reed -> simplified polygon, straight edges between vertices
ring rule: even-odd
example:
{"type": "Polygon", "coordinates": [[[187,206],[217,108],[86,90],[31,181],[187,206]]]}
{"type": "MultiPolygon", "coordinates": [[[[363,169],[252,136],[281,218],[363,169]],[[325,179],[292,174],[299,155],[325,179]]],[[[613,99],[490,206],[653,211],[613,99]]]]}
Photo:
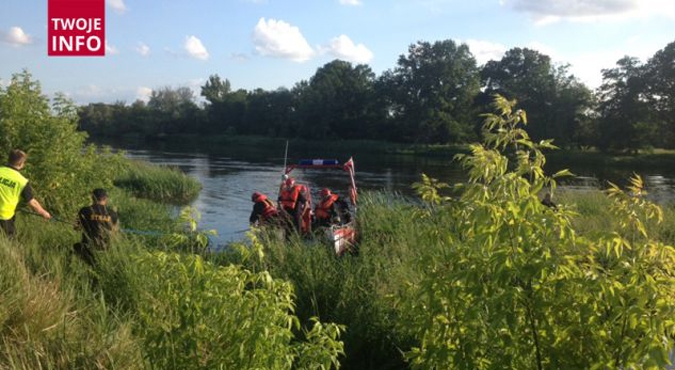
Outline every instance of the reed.
{"type": "Polygon", "coordinates": [[[119,174],[113,181],[115,186],[126,189],[132,192],[135,196],[161,202],[177,204],[186,204],[195,199],[201,189],[201,184],[193,178],[186,175],[176,168],[152,165],[146,162],[140,161],[130,160],[122,166],[119,174]]]}

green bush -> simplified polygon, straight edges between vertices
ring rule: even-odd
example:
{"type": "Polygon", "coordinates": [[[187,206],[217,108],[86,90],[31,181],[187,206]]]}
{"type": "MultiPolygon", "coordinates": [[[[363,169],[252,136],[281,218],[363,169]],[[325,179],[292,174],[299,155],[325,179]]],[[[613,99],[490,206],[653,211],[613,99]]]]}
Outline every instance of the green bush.
{"type": "MultiPolygon", "coordinates": [[[[661,368],[668,363],[668,353],[673,347],[675,304],[672,300],[675,282],[670,272],[675,265],[675,250],[655,239],[651,233],[661,216],[660,208],[643,199],[641,179],[635,178],[628,194],[614,188],[609,190],[612,217],[617,221],[615,229],[580,236],[573,227],[574,214],[565,205],[554,211],[540,204],[538,194],[545,186],[555,190],[555,179],[544,176],[542,149],[553,148],[549,142],[533,143],[520,125],[526,123],[525,112],[512,110],[514,103],[498,97],[495,102],[497,113],[486,115],[485,145],[471,145],[471,154],[460,157],[471,178],[464,188],[458,207],[452,206],[457,228],[421,254],[420,270],[425,272],[422,280],[412,285],[417,298],[402,303],[417,316],[409,326],[416,332],[420,344],[407,354],[413,368],[428,369],[464,368],[468,369],[545,368],[569,369],[622,368],[661,368]]],[[[433,209],[428,216],[435,217],[433,209]]]]}
{"type": "Polygon", "coordinates": [[[62,95],[58,95],[51,106],[47,97],[42,95],[39,83],[32,80],[30,74],[26,71],[14,75],[6,88],[0,87],[0,160],[4,160],[11,149],[18,148],[28,153],[28,160],[24,172],[35,190],[36,196],[49,210],[59,214],[73,214],[77,210],[79,199],[88,195],[94,187],[112,187],[113,173],[121,157],[105,152],[98,154],[93,146],[85,146],[86,134],[77,131],[77,116],[74,105],[62,95]]]}
{"type": "Polygon", "coordinates": [[[317,323],[305,336],[307,341],[298,341],[294,332],[300,328],[298,320],[293,314],[293,290],[288,283],[274,279],[267,272],[253,273],[236,266],[217,267],[197,256],[160,252],[139,252],[124,264],[127,273],[134,276],[127,278],[137,281],[122,291],[132,299],[138,318],[135,330],[144,343],[143,353],[154,369],[288,369],[292,367],[308,369],[328,369],[337,363],[337,356],[342,353],[342,343],[337,340],[341,330],[337,325],[317,323]]]}

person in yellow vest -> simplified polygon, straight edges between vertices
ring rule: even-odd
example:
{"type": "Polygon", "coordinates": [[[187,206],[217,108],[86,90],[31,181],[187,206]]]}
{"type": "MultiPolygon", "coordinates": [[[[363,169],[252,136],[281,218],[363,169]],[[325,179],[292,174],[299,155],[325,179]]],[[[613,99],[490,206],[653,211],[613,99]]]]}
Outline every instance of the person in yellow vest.
{"type": "Polygon", "coordinates": [[[12,237],[15,235],[15,224],[14,226],[16,208],[21,198],[38,214],[46,219],[50,219],[51,215],[41,205],[33,196],[32,189],[28,180],[19,171],[24,168],[27,157],[26,153],[18,149],[14,149],[9,153],[7,165],[0,167],[0,228],[7,236],[12,237]]]}

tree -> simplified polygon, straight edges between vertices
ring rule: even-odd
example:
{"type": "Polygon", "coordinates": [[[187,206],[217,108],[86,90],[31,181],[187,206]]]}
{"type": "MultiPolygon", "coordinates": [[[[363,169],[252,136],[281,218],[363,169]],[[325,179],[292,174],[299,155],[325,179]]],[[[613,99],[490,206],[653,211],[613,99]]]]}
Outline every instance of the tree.
{"type": "Polygon", "coordinates": [[[475,59],[465,44],[457,45],[452,39],[433,43],[421,42],[409,46],[408,55],[401,55],[398,60],[398,65],[393,71],[383,74],[381,87],[391,94],[389,100],[391,104],[387,110],[400,139],[429,143],[461,142],[471,133],[470,119],[472,112],[472,102],[479,90],[479,78],[475,59]]]}
{"type": "Polygon", "coordinates": [[[244,120],[248,129],[247,133],[270,136],[275,137],[288,135],[290,122],[292,111],[292,94],[288,89],[282,88],[272,91],[266,91],[262,89],[257,89],[249,93],[247,99],[248,103],[244,120]]]}
{"type": "Polygon", "coordinates": [[[603,82],[598,91],[599,104],[598,145],[602,150],[630,150],[634,152],[638,149],[650,144],[656,127],[652,120],[649,104],[646,94],[646,87],[644,75],[645,69],[638,59],[627,56],[617,61],[616,68],[602,70],[603,82]]]}
{"type": "Polygon", "coordinates": [[[153,89],[147,107],[156,114],[153,115],[155,127],[151,129],[151,133],[158,133],[163,134],[185,132],[197,129],[194,119],[198,108],[195,103],[194,92],[188,87],[180,87],[176,89],[169,87],[165,87],[154,91],[153,89]]]}
{"type": "MultiPolygon", "coordinates": [[[[564,146],[572,144],[584,145],[589,143],[590,139],[584,129],[588,126],[593,114],[592,110],[595,101],[592,91],[583,83],[573,75],[569,74],[569,66],[565,65],[554,68],[554,78],[555,94],[550,106],[552,112],[549,116],[550,121],[544,123],[548,128],[547,132],[557,145],[564,146]]],[[[536,139],[545,139],[548,137],[543,136],[536,139]]]]}
{"type": "Polygon", "coordinates": [[[507,51],[501,60],[487,62],[481,72],[484,89],[484,94],[488,97],[499,94],[511,99],[517,99],[519,103],[528,113],[535,125],[531,126],[529,132],[535,140],[554,138],[558,144],[567,145],[577,140],[575,134],[580,124],[584,119],[584,113],[591,109],[591,91],[575,77],[569,74],[567,65],[555,67],[552,63],[550,57],[532,49],[524,48],[514,48],[507,51]]]}
{"type": "Polygon", "coordinates": [[[56,214],[71,214],[75,212],[81,199],[85,199],[90,190],[97,187],[107,187],[112,186],[111,180],[114,167],[107,157],[97,155],[94,147],[85,147],[86,133],[77,131],[78,125],[78,116],[74,104],[62,94],[57,94],[51,104],[48,98],[42,94],[39,82],[33,80],[31,75],[27,70],[13,75],[7,88],[0,87],[0,156],[5,155],[12,149],[18,148],[28,153],[29,159],[24,170],[38,196],[48,209],[56,214]]]}
{"type": "Polygon", "coordinates": [[[224,81],[216,74],[210,76],[204,86],[201,87],[201,95],[211,104],[215,104],[220,103],[224,101],[226,96],[231,92],[231,86],[229,80],[225,79],[224,81]]]}
{"type": "Polygon", "coordinates": [[[675,42],[672,42],[663,49],[658,51],[647,63],[645,67],[645,72],[647,100],[654,114],[653,118],[656,120],[659,127],[659,145],[665,146],[674,147],[675,145],[675,42]]]}
{"type": "Polygon", "coordinates": [[[375,75],[369,67],[365,65],[352,66],[351,63],[339,60],[335,60],[319,68],[310,80],[306,88],[299,97],[298,104],[298,112],[301,128],[300,135],[309,138],[343,138],[348,139],[363,138],[369,136],[368,128],[374,119],[371,107],[373,99],[375,75]]]}

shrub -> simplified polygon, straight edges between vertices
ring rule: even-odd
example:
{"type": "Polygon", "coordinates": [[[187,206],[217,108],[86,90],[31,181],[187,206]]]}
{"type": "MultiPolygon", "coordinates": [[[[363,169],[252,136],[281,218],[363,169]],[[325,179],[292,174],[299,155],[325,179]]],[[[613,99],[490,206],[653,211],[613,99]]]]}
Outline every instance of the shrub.
{"type": "Polygon", "coordinates": [[[526,123],[525,112],[513,109],[514,103],[497,96],[495,103],[497,113],[486,115],[484,145],[471,145],[471,154],[459,158],[468,171],[470,180],[464,185],[458,208],[454,206],[455,232],[438,241],[436,246],[425,251],[419,269],[425,273],[421,281],[413,286],[417,298],[406,302],[410,311],[417,314],[411,326],[421,344],[406,354],[413,368],[428,369],[464,368],[480,369],[529,368],[657,368],[668,364],[668,353],[673,347],[675,303],[671,300],[675,287],[675,281],[669,271],[675,266],[675,249],[655,240],[650,233],[661,214],[659,208],[643,199],[641,179],[634,178],[628,195],[615,187],[609,191],[613,216],[619,221],[615,230],[580,237],[572,226],[574,213],[564,206],[554,212],[540,204],[538,194],[546,185],[555,190],[555,178],[567,172],[546,177],[543,170],[545,158],[541,150],[554,147],[547,141],[533,143],[521,126],[526,123]]]}
{"type": "Polygon", "coordinates": [[[24,172],[36,191],[36,197],[42,201],[50,211],[54,211],[58,214],[73,214],[77,209],[79,200],[88,195],[93,188],[112,186],[111,178],[119,158],[107,152],[97,153],[93,146],[85,146],[86,133],[77,132],[77,116],[74,105],[62,95],[57,95],[52,105],[42,93],[39,83],[32,80],[30,74],[25,71],[14,75],[6,88],[0,87],[0,160],[4,161],[10,150],[16,148],[24,150],[29,156],[24,172]]]}
{"type": "Polygon", "coordinates": [[[316,323],[305,335],[306,341],[298,341],[294,332],[300,328],[298,319],[293,315],[293,292],[290,284],[272,278],[267,272],[253,273],[236,266],[217,267],[197,256],[160,252],[140,252],[125,264],[128,273],[133,274],[136,281],[126,292],[130,295],[139,318],[135,329],[144,342],[143,351],[152,368],[165,369],[261,369],[289,369],[294,366],[306,369],[328,369],[337,364],[337,356],[342,353],[342,344],[338,339],[341,329],[337,325],[316,323]]]}

